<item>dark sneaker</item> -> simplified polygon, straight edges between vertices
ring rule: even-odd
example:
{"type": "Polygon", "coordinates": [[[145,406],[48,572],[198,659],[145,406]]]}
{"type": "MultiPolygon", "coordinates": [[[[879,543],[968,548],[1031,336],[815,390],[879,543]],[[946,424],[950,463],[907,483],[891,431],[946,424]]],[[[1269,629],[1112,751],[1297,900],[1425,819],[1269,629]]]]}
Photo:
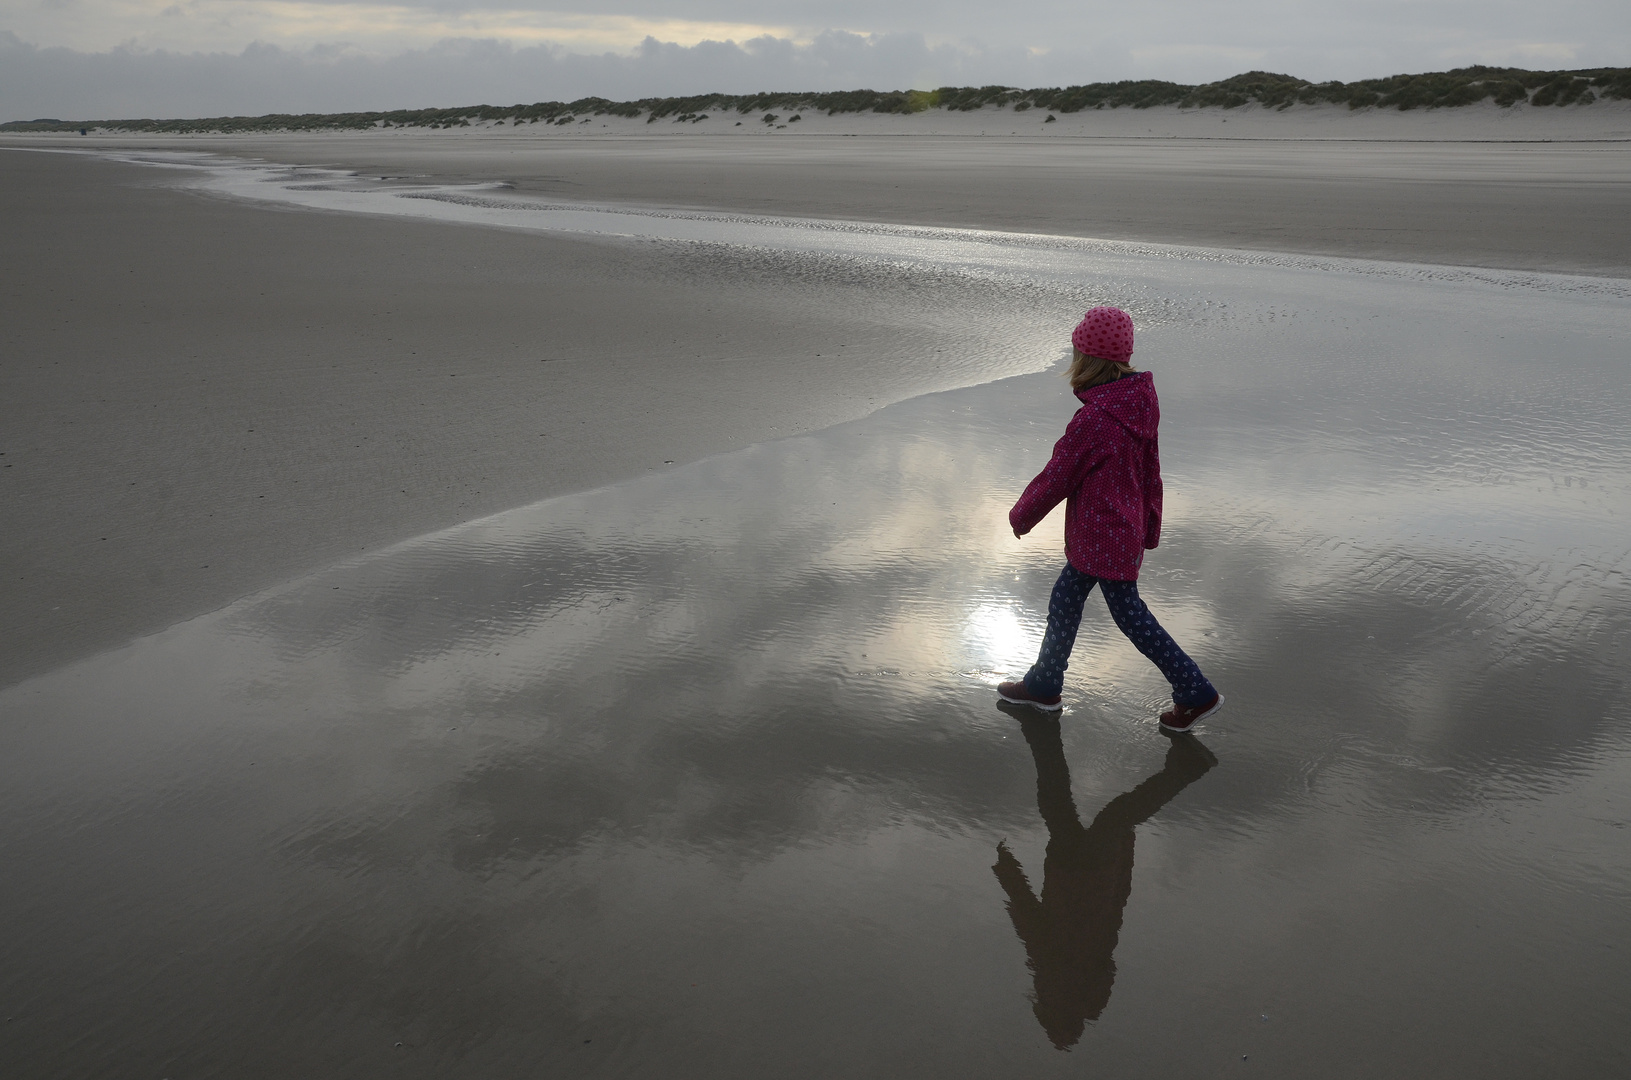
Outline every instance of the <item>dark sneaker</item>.
{"type": "Polygon", "coordinates": [[[1023,681],[1000,682],[996,690],[1003,700],[1012,704],[1027,705],[1046,711],[1056,711],[1062,709],[1062,698],[1058,695],[1048,698],[1037,697],[1029,692],[1023,681]]]}
{"type": "Polygon", "coordinates": [[[1188,732],[1201,720],[1217,712],[1225,703],[1222,694],[1216,694],[1209,702],[1198,706],[1180,706],[1175,704],[1172,710],[1162,714],[1160,720],[1160,728],[1169,732],[1188,732]]]}

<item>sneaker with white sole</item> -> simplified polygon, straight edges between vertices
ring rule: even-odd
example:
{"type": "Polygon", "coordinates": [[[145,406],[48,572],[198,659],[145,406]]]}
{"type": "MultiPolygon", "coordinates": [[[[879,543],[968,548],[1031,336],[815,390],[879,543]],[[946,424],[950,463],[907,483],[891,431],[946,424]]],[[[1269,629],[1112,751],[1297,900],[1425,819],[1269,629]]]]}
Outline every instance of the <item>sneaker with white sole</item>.
{"type": "Polygon", "coordinates": [[[1180,733],[1190,731],[1198,722],[1220,710],[1225,702],[1222,694],[1214,694],[1213,698],[1207,703],[1197,706],[1180,706],[1175,703],[1173,709],[1162,714],[1160,718],[1160,728],[1166,731],[1180,733]]]}
{"type": "Polygon", "coordinates": [[[1001,699],[1012,704],[1027,705],[1045,711],[1059,711],[1062,707],[1062,697],[1056,694],[1050,698],[1045,698],[1034,695],[1026,688],[1025,683],[1021,680],[1000,683],[996,689],[1001,699]]]}

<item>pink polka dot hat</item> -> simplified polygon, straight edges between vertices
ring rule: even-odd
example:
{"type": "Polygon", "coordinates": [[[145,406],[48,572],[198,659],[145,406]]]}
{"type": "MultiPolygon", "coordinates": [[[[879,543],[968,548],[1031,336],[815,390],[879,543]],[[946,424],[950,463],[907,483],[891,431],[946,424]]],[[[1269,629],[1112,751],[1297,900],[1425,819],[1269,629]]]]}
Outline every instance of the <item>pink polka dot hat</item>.
{"type": "Polygon", "coordinates": [[[1071,335],[1072,346],[1084,354],[1126,364],[1133,353],[1134,329],[1132,320],[1126,312],[1116,307],[1102,306],[1088,310],[1071,335]]]}

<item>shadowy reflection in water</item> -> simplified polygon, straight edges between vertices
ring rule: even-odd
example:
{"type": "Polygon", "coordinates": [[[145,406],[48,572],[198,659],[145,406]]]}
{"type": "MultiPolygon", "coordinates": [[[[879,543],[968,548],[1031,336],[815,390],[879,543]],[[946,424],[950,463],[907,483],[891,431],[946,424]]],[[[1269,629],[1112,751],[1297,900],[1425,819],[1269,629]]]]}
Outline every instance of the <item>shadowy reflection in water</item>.
{"type": "Polygon", "coordinates": [[[1036,895],[1020,863],[1003,841],[993,870],[1006,895],[1008,913],[1025,948],[1034,981],[1033,1012],[1052,1043],[1058,1049],[1069,1049],[1080,1040],[1086,1023],[1098,1019],[1109,1002],[1116,974],[1114,955],[1132,885],[1136,828],[1214,766],[1218,759],[1192,735],[1172,737],[1162,770],[1109,802],[1086,828],[1080,823],[1057,719],[1000,703],[998,707],[1018,719],[1036,764],[1038,809],[1048,829],[1041,893],[1036,895]]]}

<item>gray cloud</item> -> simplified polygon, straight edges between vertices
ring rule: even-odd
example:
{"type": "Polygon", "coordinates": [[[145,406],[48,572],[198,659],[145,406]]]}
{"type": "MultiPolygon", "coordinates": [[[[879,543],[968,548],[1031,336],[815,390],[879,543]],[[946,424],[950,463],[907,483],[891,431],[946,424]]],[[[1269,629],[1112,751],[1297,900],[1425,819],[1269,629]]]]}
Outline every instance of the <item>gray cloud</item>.
{"type": "MultiPolygon", "coordinates": [[[[130,46],[97,53],[34,44],[0,30],[0,119],[186,116],[512,103],[595,95],[618,99],[716,91],[930,88],[950,84],[1058,85],[1125,78],[1162,78],[1198,83],[1253,69],[1275,70],[1315,79],[1352,79],[1483,62],[1541,68],[1601,66],[1631,63],[1631,7],[1620,0],[1569,0],[1544,7],[1516,0],[1381,2],[1361,10],[1349,4],[1246,0],[1227,6],[1176,0],[1139,6],[1093,7],[1046,2],[1013,9],[958,3],[832,4],[793,0],[745,5],[738,0],[706,0],[676,9],[671,0],[625,0],[613,10],[595,14],[706,21],[867,26],[871,34],[826,30],[801,43],[771,36],[682,46],[649,38],[631,53],[586,53],[558,44],[517,45],[494,39],[462,38],[394,51],[340,44],[280,45],[259,42],[237,51],[188,52],[130,46]]],[[[489,0],[401,0],[401,7],[441,11],[492,10],[489,0]]],[[[76,18],[88,15],[96,0],[76,0],[76,18]]],[[[524,11],[535,0],[512,0],[506,10],[524,11]]]]}
{"type": "Polygon", "coordinates": [[[1110,77],[1127,69],[1131,59],[1113,50],[1034,57],[1019,49],[931,46],[920,34],[862,36],[828,32],[803,45],[768,37],[740,44],[709,42],[687,47],[647,40],[633,55],[581,55],[555,45],[516,47],[490,40],[453,40],[383,58],[333,47],[294,50],[256,43],[238,53],[182,53],[121,49],[92,54],[57,48],[40,49],[0,32],[0,96],[9,119],[219,115],[440,106],[486,102],[507,104],[595,95],[621,99],[714,91],[749,92],[761,89],[895,88],[997,81],[1032,84],[1110,77]]]}

